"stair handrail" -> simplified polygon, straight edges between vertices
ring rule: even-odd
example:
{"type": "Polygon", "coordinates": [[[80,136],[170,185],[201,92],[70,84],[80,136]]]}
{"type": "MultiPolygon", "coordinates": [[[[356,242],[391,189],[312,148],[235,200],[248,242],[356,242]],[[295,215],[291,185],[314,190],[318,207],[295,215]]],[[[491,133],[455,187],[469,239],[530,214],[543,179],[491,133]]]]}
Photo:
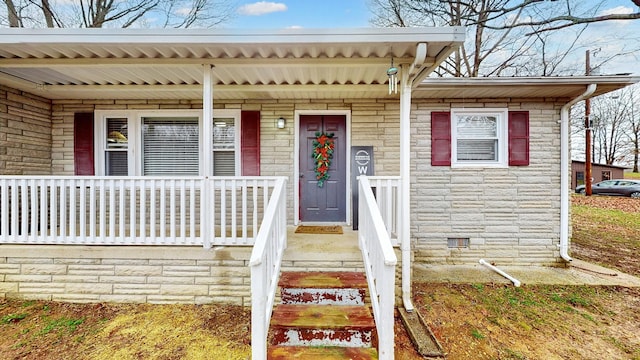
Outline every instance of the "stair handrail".
{"type": "Polygon", "coordinates": [[[252,360],[265,360],[267,355],[267,336],[274,303],[283,255],[287,242],[287,217],[286,178],[281,178],[277,180],[253,248],[249,264],[251,271],[251,338],[252,360]]]}
{"type": "Polygon", "coordinates": [[[394,359],[394,318],[395,296],[395,276],[397,260],[388,232],[385,227],[384,222],[367,176],[359,176],[359,223],[358,232],[359,244],[363,257],[365,270],[378,337],[378,351],[379,359],[394,359]]]}

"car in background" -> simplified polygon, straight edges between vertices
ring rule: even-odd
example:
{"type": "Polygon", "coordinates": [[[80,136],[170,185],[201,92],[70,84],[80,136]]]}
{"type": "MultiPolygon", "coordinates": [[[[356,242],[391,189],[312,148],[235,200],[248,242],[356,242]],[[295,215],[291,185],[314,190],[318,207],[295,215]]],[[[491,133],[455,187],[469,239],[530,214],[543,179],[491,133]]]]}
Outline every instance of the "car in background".
{"type": "MultiPolygon", "coordinates": [[[[626,196],[634,198],[640,198],[640,180],[622,179],[612,179],[592,184],[592,194],[597,195],[622,196],[626,196]]],[[[584,195],[586,192],[585,185],[580,185],[575,188],[575,192],[584,195]]]]}

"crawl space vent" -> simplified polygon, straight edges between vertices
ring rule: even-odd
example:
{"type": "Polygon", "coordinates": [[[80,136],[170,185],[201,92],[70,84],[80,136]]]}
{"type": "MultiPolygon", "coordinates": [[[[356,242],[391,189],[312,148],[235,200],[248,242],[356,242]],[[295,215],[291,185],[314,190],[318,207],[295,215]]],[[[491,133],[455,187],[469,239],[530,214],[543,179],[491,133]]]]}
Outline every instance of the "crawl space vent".
{"type": "Polygon", "coordinates": [[[447,238],[448,248],[468,248],[469,246],[469,238],[447,238]]]}

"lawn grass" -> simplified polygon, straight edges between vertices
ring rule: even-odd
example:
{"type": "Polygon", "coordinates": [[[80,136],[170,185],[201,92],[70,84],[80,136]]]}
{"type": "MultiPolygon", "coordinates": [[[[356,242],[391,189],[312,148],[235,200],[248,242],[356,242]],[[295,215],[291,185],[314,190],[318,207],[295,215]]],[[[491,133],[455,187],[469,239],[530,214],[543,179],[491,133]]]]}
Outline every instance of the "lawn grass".
{"type": "Polygon", "coordinates": [[[624,178],[631,179],[636,179],[640,180],[640,173],[625,172],[624,174],[624,178]]]}
{"type": "Polygon", "coordinates": [[[587,197],[574,194],[572,198],[572,237],[571,241],[572,247],[572,255],[580,259],[592,262],[636,276],[640,276],[640,260],[637,255],[640,251],[640,200],[636,199],[600,196],[587,197]]]}
{"type": "Polygon", "coordinates": [[[640,290],[610,287],[563,285],[526,285],[519,288],[503,284],[463,284],[439,283],[414,285],[417,306],[448,353],[449,359],[640,359],[640,336],[637,332],[638,315],[634,303],[640,300],[640,290]]]}

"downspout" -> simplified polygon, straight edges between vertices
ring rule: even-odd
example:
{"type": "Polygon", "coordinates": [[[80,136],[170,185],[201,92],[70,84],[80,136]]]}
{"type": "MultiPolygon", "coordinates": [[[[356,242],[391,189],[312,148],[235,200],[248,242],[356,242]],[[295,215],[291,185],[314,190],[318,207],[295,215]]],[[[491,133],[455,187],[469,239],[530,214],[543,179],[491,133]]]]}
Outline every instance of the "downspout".
{"type": "Polygon", "coordinates": [[[401,77],[400,116],[400,151],[401,205],[399,237],[401,250],[401,260],[402,274],[401,278],[402,286],[402,298],[404,307],[407,312],[412,312],[414,309],[411,298],[411,261],[410,228],[410,133],[410,115],[412,86],[409,82],[409,71],[402,70],[401,77]]]}
{"type": "Polygon", "coordinates": [[[573,259],[568,255],[569,246],[569,192],[569,183],[570,178],[569,163],[569,112],[571,107],[578,102],[590,97],[596,90],[598,84],[590,84],[584,93],[570,101],[561,108],[561,172],[561,210],[560,227],[560,257],[569,263],[573,259]]]}
{"type": "Polygon", "coordinates": [[[401,80],[400,109],[400,153],[401,199],[399,239],[400,240],[402,273],[401,274],[401,283],[403,305],[406,311],[410,312],[414,311],[411,296],[411,252],[410,219],[411,214],[410,207],[410,193],[411,135],[410,115],[411,109],[412,89],[415,78],[411,78],[422,67],[426,60],[427,52],[427,43],[418,43],[416,49],[416,54],[413,63],[408,66],[402,65],[401,80]]]}

